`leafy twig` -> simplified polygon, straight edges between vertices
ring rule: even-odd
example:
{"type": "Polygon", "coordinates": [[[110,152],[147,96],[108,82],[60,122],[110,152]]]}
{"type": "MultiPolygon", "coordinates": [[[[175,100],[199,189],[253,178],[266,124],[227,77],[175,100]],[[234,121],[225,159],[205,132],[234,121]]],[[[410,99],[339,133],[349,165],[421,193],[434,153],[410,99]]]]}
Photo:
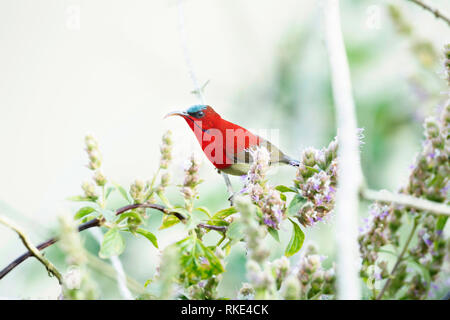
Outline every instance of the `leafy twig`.
{"type": "Polygon", "coordinates": [[[4,224],[4,225],[17,233],[25,246],[29,251],[30,256],[34,256],[45,266],[47,270],[57,278],[60,284],[62,284],[62,276],[53,264],[40,253],[39,249],[34,246],[29,240],[28,238],[19,226],[18,226],[12,221],[6,217],[0,215],[0,223],[4,224]]]}
{"type": "Polygon", "coordinates": [[[435,15],[436,18],[441,19],[447,23],[450,27],[450,18],[445,15],[437,9],[433,8],[430,6],[426,4],[421,0],[408,0],[418,5],[427,11],[428,11],[435,15]]]}
{"type": "MultiPolygon", "coordinates": [[[[7,274],[11,271],[21,263],[33,255],[30,251],[28,251],[16,259],[12,262],[6,267],[2,270],[0,272],[0,280],[7,274]]],[[[100,226],[102,222],[98,219],[93,219],[83,224],[78,227],[78,231],[80,232],[87,229],[94,227],[100,226]]],[[[56,238],[52,238],[42,243],[35,247],[40,251],[41,251],[57,242],[60,239],[56,238]]]]}
{"type": "MultiPolygon", "coordinates": [[[[134,204],[125,206],[120,208],[116,210],[116,215],[119,215],[127,211],[137,208],[149,208],[159,210],[165,214],[172,215],[176,216],[180,221],[184,221],[188,219],[178,212],[174,212],[162,205],[146,203],[140,204],[134,204]]],[[[21,263],[30,257],[34,255],[29,251],[16,259],[12,262],[6,267],[0,271],[0,280],[21,263]]],[[[83,224],[78,227],[78,231],[80,232],[87,229],[100,226],[104,223],[104,219],[99,219],[95,218],[83,224]]],[[[37,252],[46,248],[56,243],[60,239],[56,238],[52,238],[36,246],[37,252]]],[[[198,227],[211,230],[215,230],[220,232],[224,232],[228,229],[223,226],[217,226],[200,223],[198,227]]]]}
{"type": "Polygon", "coordinates": [[[443,203],[440,203],[404,194],[398,194],[392,193],[386,190],[382,190],[378,191],[367,189],[362,189],[360,193],[361,197],[368,200],[375,201],[385,202],[389,203],[393,203],[421,210],[438,215],[443,215],[450,216],[450,206],[443,203]]]}

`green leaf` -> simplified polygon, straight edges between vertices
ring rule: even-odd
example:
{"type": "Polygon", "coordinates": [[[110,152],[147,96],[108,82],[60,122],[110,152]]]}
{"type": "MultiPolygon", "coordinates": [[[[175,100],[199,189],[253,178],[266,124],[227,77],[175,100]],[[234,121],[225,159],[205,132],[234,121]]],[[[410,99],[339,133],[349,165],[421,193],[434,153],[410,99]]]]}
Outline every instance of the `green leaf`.
{"type": "Polygon", "coordinates": [[[160,230],[162,230],[170,227],[180,222],[180,220],[176,217],[172,215],[164,215],[162,220],[162,224],[159,229],[160,230]]]}
{"type": "Polygon", "coordinates": [[[209,210],[205,207],[201,206],[202,207],[198,207],[194,209],[200,211],[204,213],[209,217],[211,218],[211,215],[209,210]]]}
{"type": "Polygon", "coordinates": [[[316,173],[317,173],[321,172],[317,169],[313,167],[309,166],[305,166],[305,167],[307,170],[309,175],[311,176],[316,173]]]}
{"type": "Polygon", "coordinates": [[[152,233],[151,232],[141,228],[139,228],[135,231],[138,233],[142,235],[148,239],[148,240],[152,242],[153,245],[157,248],[158,248],[158,245],[156,236],[152,233]]]}
{"type": "Polygon", "coordinates": [[[226,234],[227,237],[233,242],[237,242],[241,240],[244,236],[244,225],[239,221],[235,221],[231,223],[227,229],[226,234]]]}
{"type": "Polygon", "coordinates": [[[149,286],[153,281],[153,279],[149,279],[145,281],[144,286],[145,288],[149,286]]]}
{"type": "Polygon", "coordinates": [[[115,188],[111,186],[107,188],[105,195],[105,199],[109,199],[108,198],[113,190],[115,189],[115,188]]]}
{"type": "Polygon", "coordinates": [[[431,278],[429,271],[425,266],[413,260],[408,261],[411,263],[410,266],[415,269],[416,269],[417,272],[422,275],[422,277],[425,281],[429,283],[432,281],[431,278]]]}
{"type": "Polygon", "coordinates": [[[130,218],[135,219],[138,224],[141,224],[143,221],[142,217],[135,211],[128,211],[130,212],[122,213],[115,222],[118,224],[124,220],[128,218],[130,218]]]}
{"type": "Polygon", "coordinates": [[[217,212],[209,219],[207,223],[211,225],[223,226],[227,226],[229,223],[226,221],[224,219],[233,214],[237,212],[236,208],[232,207],[230,207],[225,209],[224,209],[217,212]]]}
{"type": "Polygon", "coordinates": [[[74,218],[76,220],[80,219],[86,216],[95,211],[95,209],[91,207],[83,207],[79,209],[75,215],[74,218]]]}
{"type": "Polygon", "coordinates": [[[229,207],[229,208],[224,209],[217,212],[211,217],[214,219],[223,219],[235,213],[237,213],[237,209],[233,207],[229,207]]]}
{"type": "Polygon", "coordinates": [[[289,257],[293,255],[298,252],[301,248],[303,244],[305,236],[303,232],[297,223],[296,223],[290,219],[289,219],[293,225],[293,232],[291,238],[285,251],[285,256],[289,257]]]}
{"type": "Polygon", "coordinates": [[[224,269],[220,260],[215,255],[212,250],[208,248],[195,236],[191,236],[180,241],[175,244],[180,251],[180,264],[183,271],[182,277],[187,283],[189,285],[195,284],[202,280],[211,278],[213,276],[224,272],[224,269]]]}
{"type": "Polygon", "coordinates": [[[287,209],[287,214],[290,216],[296,215],[300,209],[307,201],[307,199],[298,194],[296,194],[290,203],[287,209]]]}
{"type": "Polygon", "coordinates": [[[224,220],[216,219],[209,219],[207,223],[207,224],[217,226],[228,226],[230,223],[224,220]]]}
{"type": "Polygon", "coordinates": [[[99,252],[99,256],[104,259],[108,258],[112,256],[118,256],[124,251],[125,247],[125,242],[122,236],[117,228],[112,228],[105,234],[99,252]]]}
{"type": "Polygon", "coordinates": [[[158,197],[159,197],[166,207],[171,208],[172,206],[170,202],[165,196],[162,192],[157,192],[158,197]]]}
{"type": "Polygon", "coordinates": [[[119,184],[113,183],[116,188],[120,193],[125,200],[130,204],[132,204],[133,201],[130,198],[127,191],[121,186],[119,184]]]}
{"type": "Polygon", "coordinates": [[[446,216],[440,215],[436,223],[436,229],[440,231],[444,229],[446,223],[448,218],[448,216],[446,216]]]}
{"type": "Polygon", "coordinates": [[[278,230],[275,229],[271,227],[268,227],[269,234],[278,242],[280,242],[278,231],[278,230]]]}
{"type": "Polygon", "coordinates": [[[296,193],[297,191],[293,189],[283,185],[279,185],[275,187],[275,189],[283,193],[286,192],[292,192],[296,193]]]}
{"type": "Polygon", "coordinates": [[[280,193],[280,198],[284,201],[288,200],[287,199],[286,195],[284,193],[280,193]]]}
{"type": "Polygon", "coordinates": [[[71,201],[84,202],[95,202],[96,199],[84,197],[85,196],[75,196],[67,198],[67,200],[71,201]]]}

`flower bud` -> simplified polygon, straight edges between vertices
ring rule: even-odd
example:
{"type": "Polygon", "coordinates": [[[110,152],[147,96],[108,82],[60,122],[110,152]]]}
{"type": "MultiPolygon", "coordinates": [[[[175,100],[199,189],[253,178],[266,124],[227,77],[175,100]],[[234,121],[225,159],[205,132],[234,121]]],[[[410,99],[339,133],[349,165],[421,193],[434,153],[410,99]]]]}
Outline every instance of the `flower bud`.
{"type": "Polygon", "coordinates": [[[103,186],[105,185],[107,181],[104,175],[98,170],[94,172],[94,179],[95,183],[99,186],[103,186]]]}
{"type": "Polygon", "coordinates": [[[85,194],[85,197],[91,199],[97,199],[98,197],[95,190],[95,186],[91,183],[89,182],[85,182],[82,184],[82,188],[85,194]]]}

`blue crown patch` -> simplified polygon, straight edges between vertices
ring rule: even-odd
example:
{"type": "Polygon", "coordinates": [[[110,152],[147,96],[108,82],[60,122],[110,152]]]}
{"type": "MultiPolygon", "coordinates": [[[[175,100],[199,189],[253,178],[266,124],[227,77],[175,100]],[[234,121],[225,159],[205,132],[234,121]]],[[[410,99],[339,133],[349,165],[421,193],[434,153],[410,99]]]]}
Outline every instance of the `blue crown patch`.
{"type": "Polygon", "coordinates": [[[199,111],[206,109],[207,106],[205,105],[194,105],[190,107],[187,111],[189,114],[193,114],[199,111]]]}

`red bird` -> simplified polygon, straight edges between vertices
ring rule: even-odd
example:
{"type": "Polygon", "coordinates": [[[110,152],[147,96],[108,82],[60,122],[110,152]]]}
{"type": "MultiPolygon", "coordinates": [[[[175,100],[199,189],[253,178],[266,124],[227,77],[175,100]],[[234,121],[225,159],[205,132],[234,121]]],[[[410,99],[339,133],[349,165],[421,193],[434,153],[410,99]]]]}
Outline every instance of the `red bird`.
{"type": "Polygon", "coordinates": [[[252,133],[245,128],[223,119],[214,110],[211,106],[205,105],[195,105],[184,111],[178,111],[169,113],[164,117],[175,116],[180,116],[184,118],[195,135],[204,153],[212,163],[218,170],[227,174],[236,175],[246,175],[253,161],[252,154],[252,150],[259,146],[264,146],[270,153],[270,165],[281,163],[294,166],[298,166],[299,162],[289,157],[268,141],[252,133]]]}

